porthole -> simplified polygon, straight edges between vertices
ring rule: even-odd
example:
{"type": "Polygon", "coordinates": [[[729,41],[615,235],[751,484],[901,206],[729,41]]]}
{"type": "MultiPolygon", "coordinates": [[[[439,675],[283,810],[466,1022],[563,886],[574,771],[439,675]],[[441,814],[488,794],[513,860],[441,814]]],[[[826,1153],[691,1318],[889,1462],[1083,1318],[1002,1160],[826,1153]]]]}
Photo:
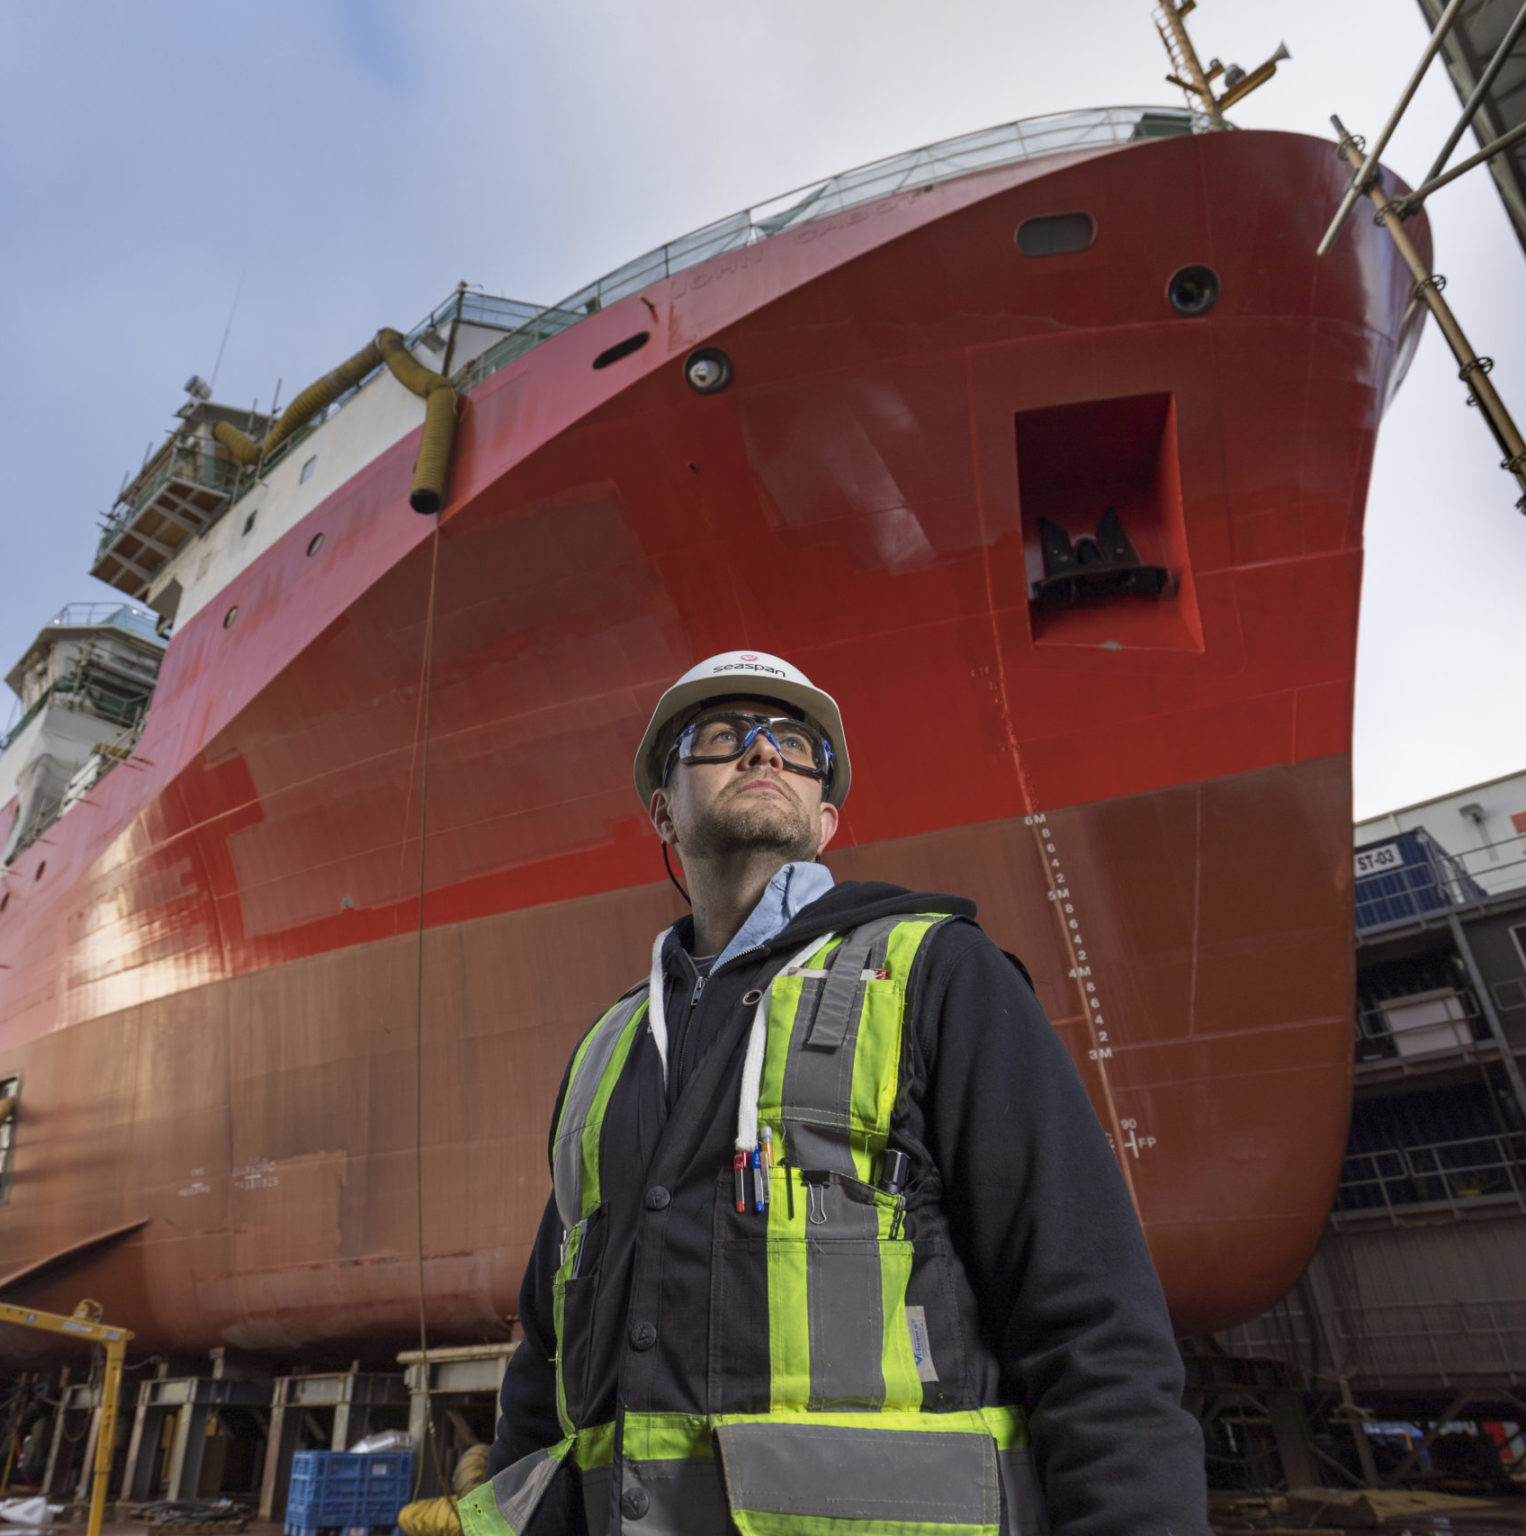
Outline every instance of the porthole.
{"type": "Polygon", "coordinates": [[[249,513],[243,524],[242,531],[242,535],[247,536],[252,530],[256,523],[258,508],[249,513]]]}
{"type": "Polygon", "coordinates": [[[1026,256],[1039,257],[1083,251],[1094,242],[1096,231],[1095,221],[1087,213],[1069,213],[1030,218],[1019,225],[1015,237],[1020,252],[1026,256]]]}
{"type": "Polygon", "coordinates": [[[299,476],[299,483],[306,483],[311,477],[316,467],[317,455],[309,457],[303,464],[299,476]]]}
{"type": "Polygon", "coordinates": [[[1179,270],[1171,277],[1167,290],[1170,303],[1181,315],[1192,316],[1204,314],[1214,306],[1220,294],[1220,282],[1215,270],[1203,265],[1190,265],[1179,270]]]}
{"type": "Polygon", "coordinates": [[[0,895],[0,913],[3,913],[9,905],[10,897],[10,892],[7,891],[0,895]]]}
{"type": "Polygon", "coordinates": [[[231,628],[237,619],[239,610],[237,605],[233,605],[226,611],[223,621],[223,626],[225,630],[231,628]]]}
{"type": "Polygon", "coordinates": [[[45,872],[47,866],[46,859],[39,863],[34,875],[34,880],[40,880],[45,872]]]}
{"type": "Polygon", "coordinates": [[[322,549],[324,542],[324,534],[320,531],[314,535],[307,546],[306,553],[308,557],[314,556],[322,549]]]}
{"type": "Polygon", "coordinates": [[[650,339],[650,332],[642,331],[608,348],[597,356],[592,363],[593,370],[601,370],[643,348],[650,339]]]}
{"type": "Polygon", "coordinates": [[[691,388],[702,395],[715,394],[725,389],[732,379],[733,369],[730,356],[721,349],[708,347],[694,351],[687,359],[685,365],[685,377],[691,388]]]}

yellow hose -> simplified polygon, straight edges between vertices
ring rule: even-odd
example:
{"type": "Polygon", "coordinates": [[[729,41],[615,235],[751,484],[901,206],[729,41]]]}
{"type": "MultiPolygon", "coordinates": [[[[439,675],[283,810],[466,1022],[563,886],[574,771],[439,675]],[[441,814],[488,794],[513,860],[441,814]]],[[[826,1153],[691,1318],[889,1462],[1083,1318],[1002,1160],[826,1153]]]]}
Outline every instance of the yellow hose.
{"type": "Polygon", "coordinates": [[[397,1524],[404,1536],[461,1536],[462,1527],[455,1499],[441,1497],[432,1499],[416,1501],[404,1506],[398,1513],[397,1524]]]}
{"type": "Polygon", "coordinates": [[[272,428],[261,448],[266,457],[306,422],[358,383],[380,363],[381,357],[377,344],[374,340],[345,362],[300,392],[292,401],[272,428]]]}
{"type": "Polygon", "coordinates": [[[224,420],[214,424],[213,435],[241,466],[252,467],[384,361],[398,382],[426,402],[425,420],[409,503],[419,513],[436,513],[442,507],[453,448],[458,397],[448,378],[423,366],[408,351],[404,337],[394,329],[383,328],[365,348],[299,393],[260,444],[224,420]]]}
{"type": "Polygon", "coordinates": [[[257,464],[261,455],[260,445],[226,421],[218,420],[212,428],[214,438],[229,450],[236,462],[246,467],[252,467],[257,464]]]}
{"type": "Polygon", "coordinates": [[[458,397],[448,378],[421,365],[407,350],[403,337],[393,329],[380,330],[375,341],[390,370],[403,386],[426,400],[426,414],[409,503],[416,512],[431,514],[441,510],[452,455],[458,397]]]}

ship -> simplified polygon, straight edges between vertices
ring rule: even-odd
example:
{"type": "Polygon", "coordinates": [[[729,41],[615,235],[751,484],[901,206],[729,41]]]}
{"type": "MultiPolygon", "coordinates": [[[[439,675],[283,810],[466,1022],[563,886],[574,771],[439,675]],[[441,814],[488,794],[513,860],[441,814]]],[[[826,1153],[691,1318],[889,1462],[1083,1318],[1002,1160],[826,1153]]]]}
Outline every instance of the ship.
{"type": "MultiPolygon", "coordinates": [[[[652,935],[682,912],[629,772],[659,691],[702,656],[743,646],[788,657],[841,701],[857,772],[829,863],[835,875],[972,895],[987,934],[1022,958],[1115,1146],[1181,1333],[1202,1333],[1257,1315],[1303,1271],[1329,1209],[1348,1123],[1354,1013],[1350,753],[1363,514],[1377,427],[1415,347],[1423,312],[1385,233],[1358,219],[1324,259],[1314,249],[1351,176],[1329,142],[1170,107],[1110,107],[1024,120],[876,162],[705,227],[544,308],[459,287],[408,333],[386,331],[278,417],[220,403],[193,377],[175,427],[110,512],[93,569],[112,599],[60,611],[7,676],[22,713],[0,752],[0,1298],[65,1312],[88,1294],[147,1351],[243,1350],[270,1360],[386,1358],[427,1328],[432,1343],[506,1339],[546,1192],[548,1116],[571,1049],[604,1007],[645,970],[652,935]]],[[[38,1346],[6,1330],[0,1348],[13,1363],[38,1346]]]]}

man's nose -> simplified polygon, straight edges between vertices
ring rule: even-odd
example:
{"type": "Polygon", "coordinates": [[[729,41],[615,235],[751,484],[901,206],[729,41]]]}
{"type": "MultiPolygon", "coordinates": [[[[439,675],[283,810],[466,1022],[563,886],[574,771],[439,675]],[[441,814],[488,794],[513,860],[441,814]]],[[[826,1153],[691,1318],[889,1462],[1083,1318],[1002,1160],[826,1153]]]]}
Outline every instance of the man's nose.
{"type": "Polygon", "coordinates": [[[759,728],[742,757],[743,766],[751,766],[763,763],[771,763],[782,772],[783,765],[782,755],[769,733],[765,730],[759,728]]]}

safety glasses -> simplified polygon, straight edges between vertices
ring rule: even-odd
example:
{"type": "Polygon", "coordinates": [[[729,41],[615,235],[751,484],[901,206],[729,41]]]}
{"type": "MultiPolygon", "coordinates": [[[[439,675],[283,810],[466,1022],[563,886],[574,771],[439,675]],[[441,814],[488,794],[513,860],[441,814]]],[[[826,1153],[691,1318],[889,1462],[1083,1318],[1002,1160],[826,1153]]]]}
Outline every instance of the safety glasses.
{"type": "Polygon", "coordinates": [[[771,717],[735,711],[717,711],[704,714],[681,733],[669,754],[668,773],[674,760],[688,764],[733,762],[745,754],[761,733],[773,745],[785,769],[824,781],[830,778],[833,756],[830,741],[818,730],[806,722],[787,716],[771,717]]]}

